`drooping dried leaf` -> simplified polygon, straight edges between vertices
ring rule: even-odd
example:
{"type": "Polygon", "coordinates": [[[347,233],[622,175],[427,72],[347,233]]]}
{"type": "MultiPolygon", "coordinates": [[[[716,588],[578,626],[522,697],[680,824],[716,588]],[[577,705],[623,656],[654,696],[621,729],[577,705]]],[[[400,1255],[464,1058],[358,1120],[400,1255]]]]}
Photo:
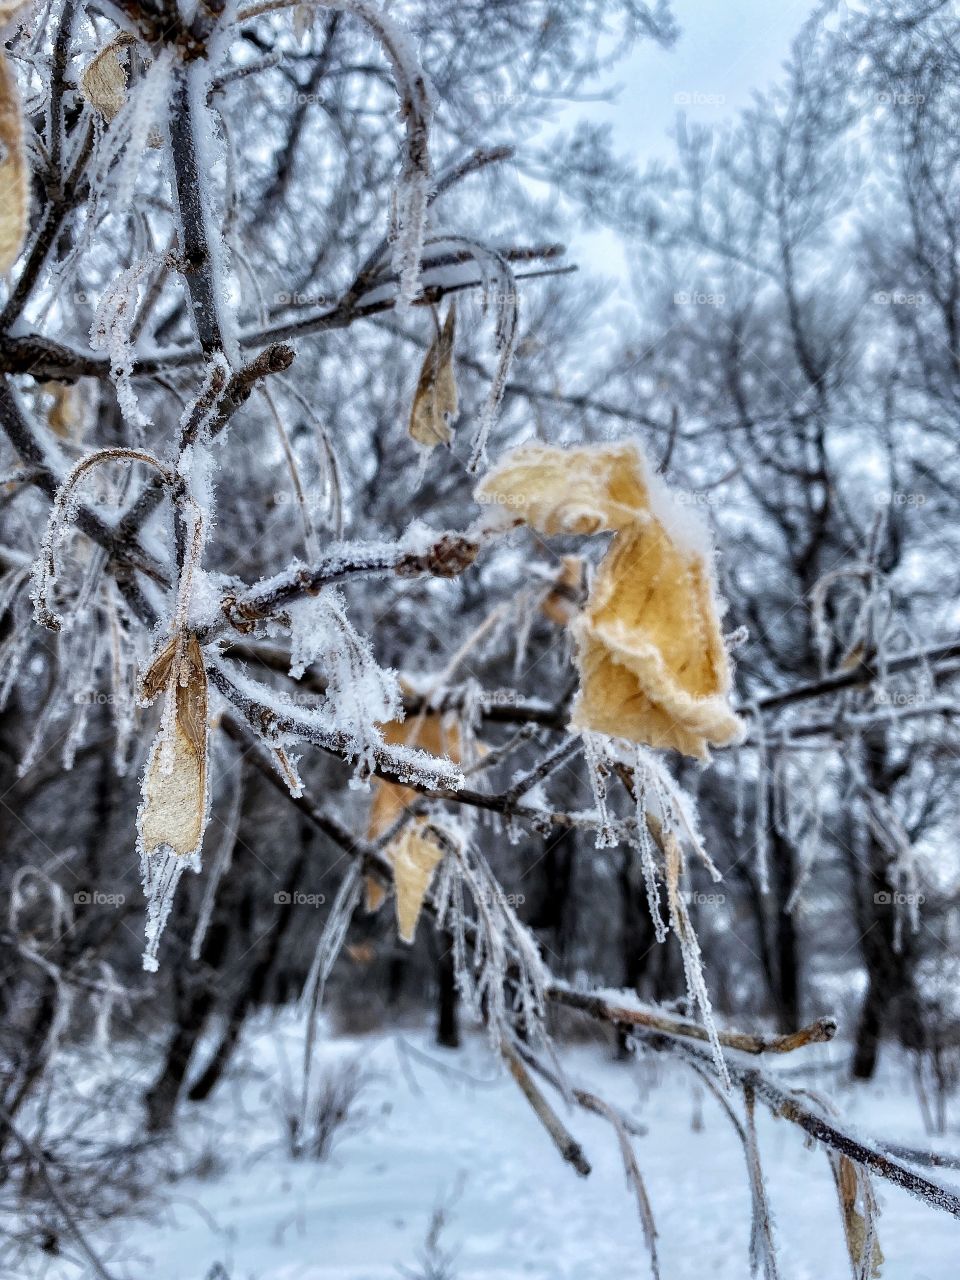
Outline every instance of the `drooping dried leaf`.
{"type": "MultiPolygon", "coordinates": [[[[461,737],[458,725],[444,725],[444,716],[433,713],[424,713],[410,717],[402,722],[390,722],[382,727],[384,741],[389,744],[416,747],[435,756],[447,756],[458,764],[461,758],[461,737]]],[[[372,781],[373,795],[368,825],[368,837],[374,840],[390,827],[409,805],[416,801],[418,793],[412,788],[375,777],[372,781]]]]}
{"type": "MultiPolygon", "coordinates": [[[[834,1163],[834,1172],[840,1203],[848,1252],[854,1268],[859,1273],[867,1241],[867,1222],[865,1216],[857,1207],[857,1199],[860,1188],[860,1174],[856,1164],[841,1154],[834,1163]]],[[[880,1276],[884,1257],[878,1240],[875,1236],[869,1262],[869,1276],[876,1278],[880,1276]]]]}
{"type": "Polygon", "coordinates": [[[442,848],[425,834],[422,826],[410,826],[402,832],[392,846],[392,859],[394,868],[396,911],[399,937],[406,942],[413,943],[417,924],[434,871],[444,855],[442,848]]]}
{"type": "Polygon", "coordinates": [[[731,671],[720,627],[720,610],[714,588],[709,538],[688,516],[680,520],[662,483],[650,473],[638,446],[626,444],[568,449],[540,446],[518,448],[477,487],[478,502],[502,508],[545,534],[616,532],[581,616],[573,624],[582,684],[571,717],[574,726],[706,759],[709,745],[725,745],[742,735],[742,723],[730,708],[731,671]]]}
{"type": "Polygon", "coordinates": [[[365,910],[371,914],[379,910],[387,896],[387,890],[378,878],[367,875],[364,881],[364,902],[365,910]]]}
{"type": "Polygon", "coordinates": [[[60,439],[75,440],[82,436],[83,417],[81,395],[77,385],[58,382],[49,382],[43,387],[53,399],[47,415],[47,425],[60,439]]]}
{"type": "Polygon", "coordinates": [[[98,112],[108,121],[112,120],[124,105],[126,95],[127,77],[120,58],[120,50],[132,42],[132,36],[123,32],[97,53],[83,72],[81,78],[81,88],[83,95],[98,112]]]}
{"type": "Polygon", "coordinates": [[[161,653],[143,680],[145,692],[156,687],[161,671],[167,671],[168,695],[175,699],[169,743],[165,743],[163,727],[158,733],[148,761],[143,788],[144,799],[139,816],[141,849],[148,855],[165,846],[177,855],[189,855],[199,851],[206,813],[207,721],[207,678],[197,637],[190,635],[179,663],[175,662],[176,653],[161,653]]]}
{"type": "Polygon", "coordinates": [[[548,620],[559,626],[566,626],[576,617],[583,602],[585,594],[584,579],[584,560],[578,556],[563,556],[560,569],[541,605],[541,611],[548,620]]]}
{"type": "Polygon", "coordinates": [[[17,259],[27,234],[29,203],[29,177],[23,139],[23,120],[19,94],[14,74],[6,57],[0,52],[0,274],[6,273],[17,259]]]}
{"type": "Polygon", "coordinates": [[[420,444],[432,448],[439,444],[446,445],[452,440],[453,432],[450,422],[458,412],[458,395],[453,358],[456,319],[455,306],[451,303],[442,327],[428,349],[422,365],[411,411],[408,429],[410,436],[420,444]]]}
{"type": "Polygon", "coordinates": [[[293,32],[299,44],[304,44],[313,27],[318,10],[312,4],[299,4],[294,8],[293,17],[293,32]]]}

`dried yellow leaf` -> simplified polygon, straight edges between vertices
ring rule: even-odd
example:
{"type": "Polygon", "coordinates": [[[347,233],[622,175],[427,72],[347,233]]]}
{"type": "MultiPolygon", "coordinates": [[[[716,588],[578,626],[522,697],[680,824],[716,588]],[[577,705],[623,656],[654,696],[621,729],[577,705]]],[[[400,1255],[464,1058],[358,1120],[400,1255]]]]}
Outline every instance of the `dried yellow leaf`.
{"type": "MultiPolygon", "coordinates": [[[[859,1270],[864,1260],[863,1255],[867,1240],[867,1221],[855,1205],[860,1187],[858,1167],[845,1156],[840,1155],[834,1169],[843,1220],[848,1253],[855,1270],[859,1270]]],[[[869,1276],[876,1278],[880,1276],[884,1257],[878,1240],[875,1236],[869,1263],[869,1276]]]]}
{"type": "Polygon", "coordinates": [[[79,439],[82,434],[83,419],[82,410],[82,402],[79,389],[76,384],[67,384],[59,382],[49,382],[44,385],[44,389],[52,398],[51,406],[47,414],[47,424],[54,433],[62,439],[79,439]]]}
{"type": "Polygon", "coordinates": [[[177,855],[189,855],[198,851],[202,839],[206,810],[207,718],[207,679],[199,643],[191,634],[178,661],[176,641],[158,656],[142,683],[147,701],[166,683],[169,693],[175,700],[169,742],[165,741],[163,728],[158,734],[150,754],[143,785],[144,798],[139,817],[141,848],[146,855],[166,846],[177,855]]]}
{"type": "Polygon", "coordinates": [[[84,96],[97,111],[108,121],[112,120],[123,106],[126,98],[127,77],[119,56],[119,50],[132,42],[132,37],[123,32],[97,53],[81,75],[81,88],[84,96]]]}
{"type": "Polygon", "coordinates": [[[6,273],[17,259],[27,234],[29,202],[29,178],[23,140],[23,120],[17,84],[8,60],[0,52],[0,274],[6,273]]]}
{"type": "MultiPolygon", "coordinates": [[[[456,763],[461,759],[461,737],[458,725],[446,726],[442,715],[434,713],[421,713],[401,722],[391,722],[382,726],[384,741],[389,744],[416,747],[435,756],[447,756],[456,763]]],[[[418,797],[418,793],[412,788],[375,777],[372,781],[373,795],[368,825],[368,835],[372,840],[383,834],[394,822],[418,797]]]]}
{"type": "Polygon", "coordinates": [[[456,320],[455,307],[451,304],[442,327],[428,349],[422,365],[411,411],[408,429],[410,436],[420,444],[432,448],[439,444],[448,445],[454,433],[449,421],[455,417],[458,409],[458,394],[453,359],[456,320]]]}
{"type": "Polygon", "coordinates": [[[364,882],[364,905],[367,912],[372,914],[379,910],[387,895],[387,890],[377,877],[367,875],[364,882]]]}
{"type": "Polygon", "coordinates": [[[634,443],[567,449],[539,446],[516,449],[477,487],[478,502],[498,506],[545,534],[616,532],[582,614],[573,624],[582,683],[571,715],[573,726],[707,759],[709,745],[725,745],[742,735],[742,723],[730,707],[731,672],[722,634],[712,571],[712,551],[707,533],[688,516],[679,519],[671,497],[634,443]]]}
{"type": "Polygon", "coordinates": [[[546,535],[587,534],[630,527],[649,506],[650,500],[642,455],[634,444],[564,448],[553,446],[522,446],[509,452],[502,463],[479,483],[475,496],[479,504],[503,510],[504,517],[525,523],[546,535]]]}
{"type": "Polygon", "coordinates": [[[435,869],[444,856],[442,848],[433,840],[424,835],[421,827],[411,826],[402,832],[392,846],[392,858],[394,869],[396,909],[399,936],[404,942],[412,943],[420,913],[435,869]]]}

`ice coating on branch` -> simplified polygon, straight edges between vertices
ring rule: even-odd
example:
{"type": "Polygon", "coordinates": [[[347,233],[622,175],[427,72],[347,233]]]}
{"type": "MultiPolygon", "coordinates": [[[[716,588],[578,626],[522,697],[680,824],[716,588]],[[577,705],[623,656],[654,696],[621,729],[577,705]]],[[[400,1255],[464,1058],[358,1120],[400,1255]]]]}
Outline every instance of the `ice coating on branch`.
{"type": "Polygon", "coordinates": [[[399,278],[397,309],[402,310],[413,302],[420,293],[421,262],[432,176],[429,148],[429,132],[433,113],[432,92],[409,33],[382,8],[368,0],[316,0],[320,6],[355,15],[372,29],[390,64],[400,102],[400,116],[405,124],[404,160],[393,198],[393,267],[399,278]]]}
{"type": "Polygon", "coordinates": [[[91,348],[107,352],[118,401],[125,418],[135,432],[151,423],[140,407],[131,380],[134,356],[130,335],[136,312],[141,281],[148,280],[161,261],[160,255],[148,255],[120,273],[106,289],[96,309],[90,332],[91,348]]]}
{"type": "Polygon", "coordinates": [[[224,219],[222,212],[218,212],[213,185],[213,174],[226,164],[225,145],[215,132],[215,113],[208,108],[208,99],[216,62],[215,52],[210,58],[195,60],[186,70],[186,90],[189,104],[193,143],[201,185],[200,201],[218,331],[223,341],[225,354],[232,365],[238,368],[241,363],[236,308],[230,297],[231,276],[230,253],[223,230],[224,219]]]}
{"type": "Polygon", "coordinates": [[[94,184],[94,198],[99,205],[108,197],[112,207],[125,208],[132,199],[142,157],[154,128],[165,116],[171,88],[171,72],[175,54],[171,47],[163,47],[116,115],[109,129],[102,134],[98,147],[94,184]]]}

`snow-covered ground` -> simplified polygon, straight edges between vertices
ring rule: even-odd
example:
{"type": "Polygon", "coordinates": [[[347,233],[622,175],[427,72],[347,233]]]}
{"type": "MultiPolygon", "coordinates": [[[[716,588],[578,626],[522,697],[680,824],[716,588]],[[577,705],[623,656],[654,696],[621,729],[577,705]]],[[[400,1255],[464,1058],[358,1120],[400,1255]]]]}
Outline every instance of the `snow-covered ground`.
{"type": "MultiPolygon", "coordinates": [[[[174,1164],[209,1155],[207,1175],[183,1177],[157,1192],[164,1200],[149,1219],[118,1223],[94,1237],[116,1276],[182,1280],[204,1280],[219,1261],[230,1280],[421,1280],[623,1280],[650,1275],[642,1232],[611,1128],[600,1119],[558,1107],[587,1152],[594,1171],[584,1180],[560,1160],[530,1109],[479,1037],[456,1053],[435,1049],[424,1035],[398,1034],[324,1040],[319,1052],[325,1068],[347,1063],[366,1077],[350,1119],[325,1161],[291,1159],[287,1151],[283,1080],[294,1093],[302,1042],[299,1024],[288,1016],[259,1019],[230,1076],[210,1102],[184,1108],[174,1164]],[[425,1269],[423,1248],[438,1209],[444,1211],[438,1249],[449,1261],[448,1271],[425,1269]]],[[[569,1075],[627,1109],[648,1131],[635,1145],[656,1219],[663,1280],[747,1280],[749,1200],[743,1152],[716,1100],[696,1086],[686,1069],[656,1059],[618,1064],[597,1046],[573,1045],[562,1050],[569,1075]]],[[[822,1151],[806,1148],[797,1128],[758,1109],[758,1132],[775,1220],[783,1280],[843,1280],[849,1273],[829,1164],[822,1151]]],[[[825,1089],[861,1132],[916,1146],[928,1146],[906,1067],[888,1064],[881,1079],[867,1089],[843,1083],[844,1049],[818,1045],[794,1058],[772,1068],[789,1071],[789,1082],[825,1089]]],[[[960,1272],[960,1223],[877,1181],[885,1280],[954,1280],[960,1272]]],[[[957,1114],[941,1147],[960,1149],[957,1114]]]]}

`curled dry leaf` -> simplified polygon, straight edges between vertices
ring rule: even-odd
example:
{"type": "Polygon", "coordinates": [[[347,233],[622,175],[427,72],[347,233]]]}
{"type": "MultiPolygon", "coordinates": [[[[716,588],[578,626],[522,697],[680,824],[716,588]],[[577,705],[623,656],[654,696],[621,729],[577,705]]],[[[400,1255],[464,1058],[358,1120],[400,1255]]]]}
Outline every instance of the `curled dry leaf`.
{"type": "Polygon", "coordinates": [[[198,853],[202,839],[206,813],[207,721],[207,680],[200,645],[192,633],[178,654],[178,641],[172,641],[156,659],[143,679],[143,701],[152,702],[164,688],[174,703],[171,716],[166,715],[152,747],[143,782],[143,801],[138,818],[141,849],[146,856],[164,847],[179,855],[186,856],[198,853]]]}
{"type": "Polygon", "coordinates": [[[27,234],[29,202],[29,179],[23,139],[23,120],[19,94],[15,78],[8,59],[0,52],[0,274],[6,273],[17,259],[27,234]]]}
{"type": "Polygon", "coordinates": [[[572,726],[707,758],[709,745],[724,745],[742,736],[743,724],[730,708],[731,671],[720,627],[721,611],[715,591],[709,533],[691,513],[681,513],[665,486],[650,470],[638,445],[631,443],[573,448],[534,446],[514,450],[477,488],[478,503],[502,510],[504,522],[525,522],[546,535],[615,532],[582,614],[572,623],[582,684],[572,714],[572,726]]]}
{"type": "Polygon", "coordinates": [[[415,824],[402,831],[392,847],[398,932],[401,939],[409,944],[413,942],[417,924],[434,871],[444,856],[444,850],[426,833],[428,829],[422,824],[415,824]]]}
{"type": "Polygon", "coordinates": [[[456,319],[455,307],[451,304],[442,327],[427,350],[421,369],[411,411],[408,429],[410,435],[416,442],[429,448],[450,443],[453,433],[450,421],[456,416],[458,408],[458,394],[453,359],[456,319]]]}
{"type": "Polygon", "coordinates": [[[108,121],[112,120],[124,105],[126,95],[127,77],[120,59],[120,50],[131,43],[133,38],[127,33],[121,33],[95,55],[81,76],[81,88],[84,98],[108,121]]]}

